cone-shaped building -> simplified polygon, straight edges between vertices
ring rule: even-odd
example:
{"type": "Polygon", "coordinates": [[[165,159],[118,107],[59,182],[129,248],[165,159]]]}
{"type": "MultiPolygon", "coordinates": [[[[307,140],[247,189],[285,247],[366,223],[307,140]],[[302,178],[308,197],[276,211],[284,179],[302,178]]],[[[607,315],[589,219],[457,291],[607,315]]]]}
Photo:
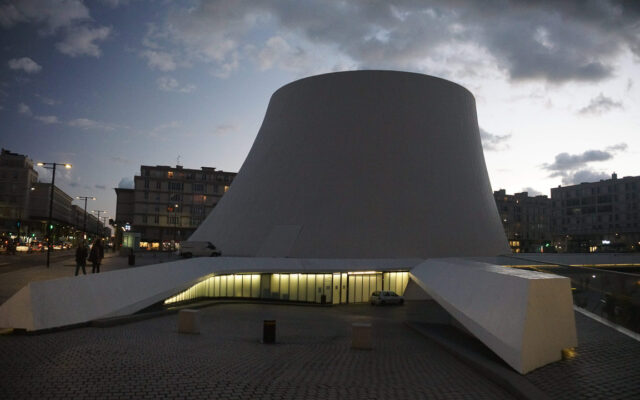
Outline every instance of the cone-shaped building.
{"type": "Polygon", "coordinates": [[[463,87],[445,80],[420,74],[390,71],[356,71],[326,74],[298,80],[281,88],[272,96],[261,128],[246,160],[226,195],[190,239],[212,241],[225,255],[312,258],[377,258],[471,256],[495,255],[510,252],[496,208],[483,156],[473,95],[463,87]]]}

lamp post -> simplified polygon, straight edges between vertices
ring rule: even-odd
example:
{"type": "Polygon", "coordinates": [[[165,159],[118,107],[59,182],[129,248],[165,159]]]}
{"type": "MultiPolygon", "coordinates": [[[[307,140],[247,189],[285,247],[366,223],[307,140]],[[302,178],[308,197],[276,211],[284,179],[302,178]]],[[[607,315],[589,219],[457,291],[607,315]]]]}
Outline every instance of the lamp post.
{"type": "Polygon", "coordinates": [[[107,226],[107,220],[111,217],[107,216],[102,216],[104,217],[100,217],[103,221],[103,234],[104,232],[104,231],[107,226]]]}
{"type": "Polygon", "coordinates": [[[50,193],[49,212],[48,218],[47,233],[47,254],[46,265],[48,269],[50,265],[50,254],[52,247],[51,239],[52,229],[52,212],[55,178],[56,166],[63,166],[67,169],[72,168],[72,165],[68,163],[42,162],[37,162],[36,166],[37,165],[43,167],[47,169],[52,169],[52,177],[50,193]]]}
{"type": "Polygon", "coordinates": [[[92,200],[96,200],[96,197],[90,196],[76,196],[76,199],[83,200],[84,200],[84,213],[83,232],[83,239],[86,239],[86,234],[87,210],[86,212],[87,204],[87,200],[91,199],[92,200]]]}
{"type": "Polygon", "coordinates": [[[98,220],[96,228],[96,233],[98,239],[99,235],[100,237],[99,230],[100,214],[107,211],[103,210],[93,210],[93,213],[96,213],[97,215],[98,220]]]}
{"type": "Polygon", "coordinates": [[[174,204],[174,225],[173,240],[173,251],[177,250],[176,249],[176,235],[177,231],[178,221],[179,216],[176,216],[175,213],[176,215],[179,211],[178,212],[179,206],[179,204],[174,204]]]}

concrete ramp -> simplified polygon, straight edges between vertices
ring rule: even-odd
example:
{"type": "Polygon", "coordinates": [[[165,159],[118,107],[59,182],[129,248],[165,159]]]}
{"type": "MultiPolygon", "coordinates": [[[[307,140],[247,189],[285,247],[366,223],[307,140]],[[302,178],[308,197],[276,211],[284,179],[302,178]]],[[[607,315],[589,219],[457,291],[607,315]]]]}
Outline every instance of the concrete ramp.
{"type": "Polygon", "coordinates": [[[468,330],[514,369],[523,374],[549,363],[560,360],[562,349],[577,346],[577,339],[570,282],[568,278],[547,274],[452,258],[427,260],[413,268],[409,273],[414,281],[468,330]]]}
{"type": "Polygon", "coordinates": [[[127,315],[149,306],[170,296],[179,290],[188,288],[210,273],[210,268],[201,262],[191,262],[184,260],[173,262],[94,274],[43,281],[31,282],[0,306],[0,327],[8,327],[33,331],[72,325],[106,317],[127,315]]]}

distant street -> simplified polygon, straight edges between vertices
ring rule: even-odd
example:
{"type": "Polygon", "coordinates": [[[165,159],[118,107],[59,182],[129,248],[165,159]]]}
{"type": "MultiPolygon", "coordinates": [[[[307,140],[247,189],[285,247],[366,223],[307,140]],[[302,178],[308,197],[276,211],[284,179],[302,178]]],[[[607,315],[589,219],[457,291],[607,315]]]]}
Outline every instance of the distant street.
{"type": "MultiPolygon", "coordinates": [[[[46,262],[46,252],[35,252],[33,253],[29,253],[12,255],[0,254],[0,274],[6,273],[26,268],[37,266],[43,266],[46,262]]],[[[52,251],[50,263],[58,262],[74,258],[75,250],[71,249],[69,250],[58,250],[52,251]]]]}

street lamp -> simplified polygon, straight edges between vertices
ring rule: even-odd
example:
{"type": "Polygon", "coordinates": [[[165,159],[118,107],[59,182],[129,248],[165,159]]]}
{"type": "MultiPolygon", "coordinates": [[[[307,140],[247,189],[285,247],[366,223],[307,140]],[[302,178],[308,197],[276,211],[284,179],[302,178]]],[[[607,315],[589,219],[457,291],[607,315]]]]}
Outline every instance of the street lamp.
{"type": "Polygon", "coordinates": [[[52,213],[53,199],[55,178],[56,166],[63,166],[67,169],[72,168],[72,165],[68,163],[63,163],[37,162],[37,166],[43,167],[47,169],[52,169],[52,177],[50,193],[49,214],[48,218],[47,233],[47,254],[46,265],[48,269],[50,265],[50,254],[52,247],[51,237],[52,231],[52,213]]]}
{"type": "Polygon", "coordinates": [[[93,213],[96,213],[97,215],[98,220],[96,228],[96,232],[97,238],[97,240],[100,235],[99,232],[99,230],[100,214],[107,211],[104,210],[93,210],[93,213]]]}
{"type": "Polygon", "coordinates": [[[76,199],[83,200],[84,200],[84,216],[83,231],[83,235],[84,235],[83,239],[86,239],[86,230],[87,212],[86,210],[87,206],[87,200],[91,199],[92,200],[96,200],[96,197],[90,196],[76,196],[76,199]]]}
{"type": "Polygon", "coordinates": [[[104,231],[107,226],[107,220],[111,217],[107,216],[102,216],[104,217],[100,217],[103,221],[103,234],[104,232],[104,231]]]}

